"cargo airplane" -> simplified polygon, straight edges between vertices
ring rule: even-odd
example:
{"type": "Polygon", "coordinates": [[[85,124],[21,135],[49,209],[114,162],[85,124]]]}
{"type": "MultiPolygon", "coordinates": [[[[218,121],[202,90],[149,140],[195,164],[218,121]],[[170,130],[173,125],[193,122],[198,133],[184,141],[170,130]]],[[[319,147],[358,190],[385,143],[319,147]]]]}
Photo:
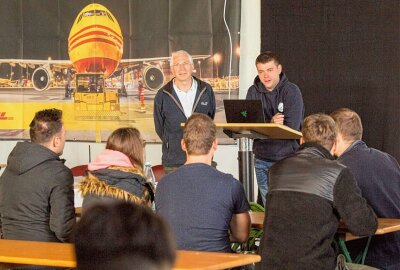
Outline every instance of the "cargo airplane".
{"type": "MultiPolygon", "coordinates": [[[[7,63],[14,67],[17,64],[24,68],[30,67],[34,69],[31,78],[33,88],[38,91],[43,91],[53,87],[55,72],[73,73],[76,78],[80,75],[90,76],[95,73],[97,79],[100,74],[103,80],[111,75],[118,70],[122,70],[122,88],[124,88],[123,79],[123,72],[131,67],[138,67],[141,71],[142,79],[144,87],[155,92],[164,84],[165,79],[164,75],[158,64],[162,61],[169,61],[169,57],[144,58],[134,59],[122,59],[123,51],[123,36],[118,22],[112,13],[104,6],[96,3],[92,3],[83,8],[77,16],[71,28],[68,40],[68,51],[70,60],[55,60],[49,59],[45,60],[23,59],[0,59],[0,63],[7,63]]],[[[211,55],[195,55],[193,59],[203,60],[209,58],[211,55]]],[[[70,88],[70,82],[67,82],[66,89],[70,88]]]]}

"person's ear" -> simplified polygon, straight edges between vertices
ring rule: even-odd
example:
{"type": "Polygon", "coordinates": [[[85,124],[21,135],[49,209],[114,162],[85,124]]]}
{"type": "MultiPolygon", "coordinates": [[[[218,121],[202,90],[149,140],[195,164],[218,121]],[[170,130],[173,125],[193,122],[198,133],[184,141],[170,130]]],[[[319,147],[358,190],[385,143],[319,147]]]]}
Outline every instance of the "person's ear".
{"type": "Polygon", "coordinates": [[[181,146],[182,150],[186,152],[186,145],[183,139],[181,139],[181,146]]]}
{"type": "Polygon", "coordinates": [[[218,139],[216,138],[213,142],[212,147],[214,150],[215,152],[217,150],[218,146],[218,139]]]}
{"type": "Polygon", "coordinates": [[[279,73],[283,72],[282,71],[282,65],[280,64],[279,63],[278,68],[279,73]]]}
{"type": "Polygon", "coordinates": [[[337,151],[337,147],[338,145],[337,136],[330,151],[331,155],[334,156],[335,156],[335,155],[337,151]]]}

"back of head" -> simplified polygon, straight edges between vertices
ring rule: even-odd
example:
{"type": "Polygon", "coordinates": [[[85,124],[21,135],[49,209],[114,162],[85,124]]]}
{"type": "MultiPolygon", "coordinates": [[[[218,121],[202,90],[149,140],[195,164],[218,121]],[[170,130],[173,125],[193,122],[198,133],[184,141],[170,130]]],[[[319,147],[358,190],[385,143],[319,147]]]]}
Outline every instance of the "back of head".
{"type": "Polygon", "coordinates": [[[319,113],[317,114],[313,114],[308,116],[304,119],[304,123],[302,128],[303,140],[310,143],[317,143],[325,148],[329,151],[331,150],[336,140],[337,132],[334,120],[329,116],[325,114],[319,113]]]}
{"type": "Polygon", "coordinates": [[[107,141],[106,148],[107,149],[118,151],[123,153],[128,156],[131,162],[136,168],[141,170],[143,167],[143,157],[144,153],[143,146],[143,141],[140,132],[136,128],[126,127],[124,128],[120,128],[112,132],[107,141]]]}
{"type": "Polygon", "coordinates": [[[206,115],[198,113],[194,113],[187,121],[184,128],[183,133],[183,139],[185,143],[186,149],[188,155],[204,155],[208,154],[216,138],[216,127],[212,119],[206,115]]]}
{"type": "Polygon", "coordinates": [[[278,65],[280,64],[280,60],[278,56],[278,55],[271,51],[264,51],[266,52],[262,52],[256,59],[256,65],[260,63],[263,64],[267,63],[271,61],[274,61],[276,65],[278,65]]]}
{"type": "Polygon", "coordinates": [[[62,111],[54,108],[52,109],[47,109],[40,111],[36,112],[34,117],[30,124],[30,138],[33,143],[42,144],[46,144],[51,140],[53,136],[61,132],[63,124],[62,119],[62,111]]]}
{"type": "Polygon", "coordinates": [[[118,203],[98,204],[87,210],[75,227],[74,235],[74,239],[78,270],[87,270],[91,269],[102,270],[126,270],[139,269],[150,270],[171,269],[175,258],[175,243],[167,226],[161,218],[157,216],[150,210],[142,206],[124,202],[116,202],[118,203]]]}
{"type": "Polygon", "coordinates": [[[362,123],[359,115],[355,112],[347,108],[341,108],[336,110],[330,114],[334,120],[337,126],[339,132],[343,139],[346,141],[352,142],[356,140],[361,140],[363,131],[362,123]]]}

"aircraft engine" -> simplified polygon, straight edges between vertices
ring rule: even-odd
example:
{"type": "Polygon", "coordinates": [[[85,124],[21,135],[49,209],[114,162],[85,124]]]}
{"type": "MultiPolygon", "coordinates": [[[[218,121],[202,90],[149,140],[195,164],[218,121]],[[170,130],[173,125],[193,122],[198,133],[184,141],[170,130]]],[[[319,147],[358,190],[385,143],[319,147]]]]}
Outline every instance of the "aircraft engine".
{"type": "Polygon", "coordinates": [[[146,67],[145,67],[142,73],[143,74],[143,78],[144,86],[148,89],[153,91],[157,91],[164,83],[164,79],[165,79],[163,72],[158,68],[154,66],[148,66],[146,67]]]}
{"type": "Polygon", "coordinates": [[[39,91],[43,91],[48,89],[48,88],[52,86],[53,80],[53,74],[49,67],[47,66],[43,66],[38,68],[33,72],[32,77],[32,83],[35,90],[39,91]]]}

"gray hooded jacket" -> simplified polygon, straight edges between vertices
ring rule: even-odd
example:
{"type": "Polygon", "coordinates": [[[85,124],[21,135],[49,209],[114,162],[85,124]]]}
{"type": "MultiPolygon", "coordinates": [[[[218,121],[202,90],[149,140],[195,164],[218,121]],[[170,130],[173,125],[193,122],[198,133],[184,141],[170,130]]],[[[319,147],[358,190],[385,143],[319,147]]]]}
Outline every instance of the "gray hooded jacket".
{"type": "Polygon", "coordinates": [[[0,178],[0,208],[3,236],[6,239],[15,239],[41,241],[56,242],[66,242],[69,238],[70,233],[75,222],[73,179],[72,173],[64,164],[64,160],[61,160],[56,153],[41,145],[28,142],[18,142],[10,154],[8,158],[7,166],[0,178]]]}

